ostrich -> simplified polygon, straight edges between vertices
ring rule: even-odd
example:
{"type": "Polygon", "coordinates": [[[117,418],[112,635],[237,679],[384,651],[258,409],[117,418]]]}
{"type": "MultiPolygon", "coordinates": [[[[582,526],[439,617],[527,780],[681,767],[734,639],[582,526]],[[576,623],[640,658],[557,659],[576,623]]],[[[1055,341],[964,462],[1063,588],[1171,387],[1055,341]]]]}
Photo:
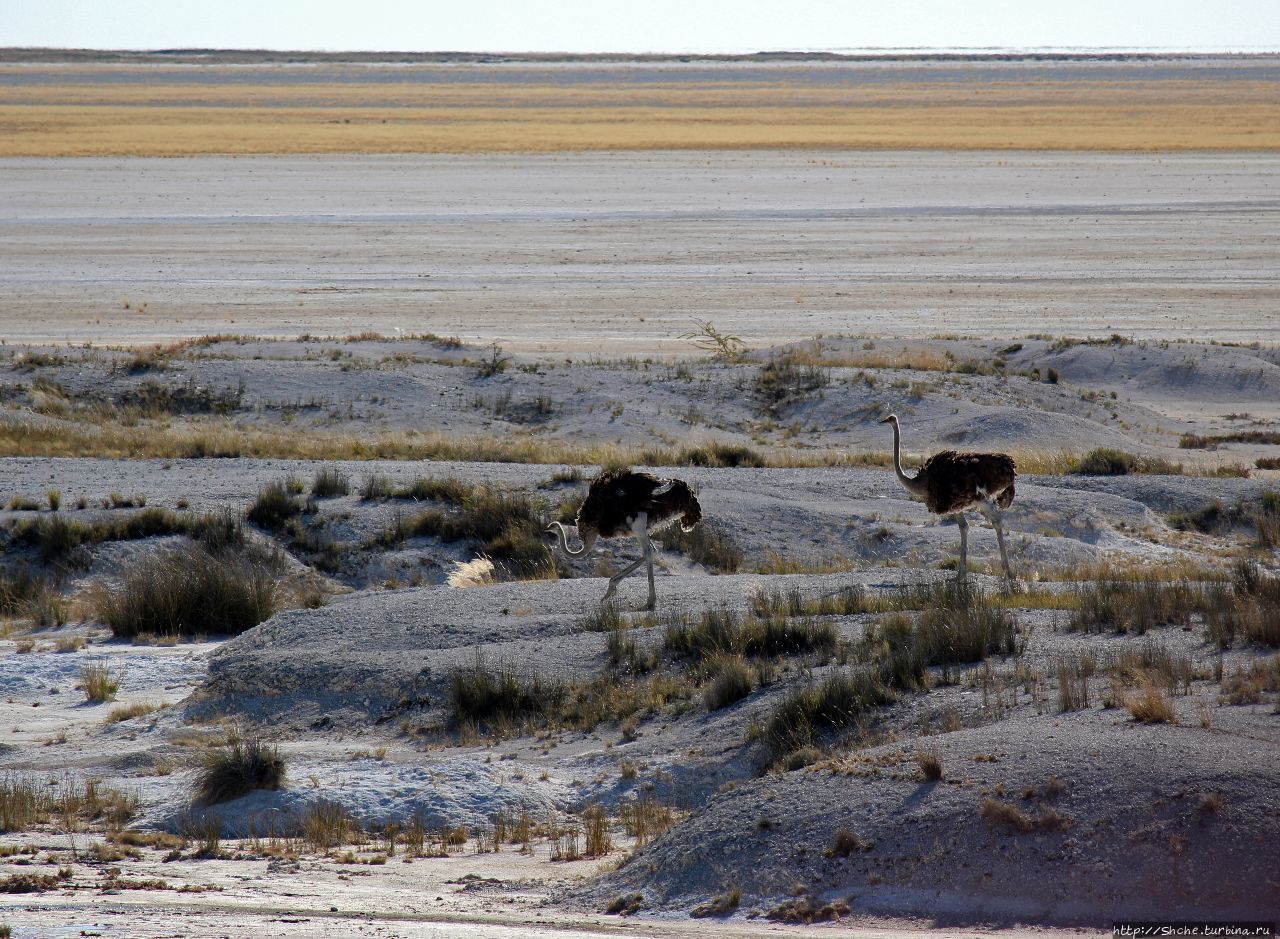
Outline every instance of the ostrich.
{"type": "Polygon", "coordinates": [[[999,510],[1006,508],[1012,503],[1015,493],[1016,465],[1012,456],[1000,453],[962,453],[949,450],[938,453],[928,459],[913,477],[906,475],[902,468],[900,455],[900,431],[897,415],[890,414],[878,423],[892,423],[894,439],[894,469],[899,483],[913,495],[923,499],[929,512],[940,515],[954,515],[961,535],[958,580],[962,581],[966,578],[967,555],[967,524],[963,511],[975,508],[987,517],[995,529],[1005,575],[1009,580],[1013,579],[1007,557],[999,510]]]}
{"type": "Polygon", "coordinates": [[[587,495],[577,514],[576,525],[582,544],[576,551],[569,547],[565,526],[555,521],[546,530],[556,538],[561,550],[570,557],[582,557],[592,549],[597,539],[633,536],[639,540],[643,550],[642,557],[612,576],[601,604],[607,604],[614,594],[620,581],[647,562],[649,591],[645,611],[655,608],[654,547],[649,536],[677,521],[684,532],[692,530],[701,518],[701,508],[687,483],[677,479],[667,479],[627,469],[604,471],[590,483],[587,495]]]}

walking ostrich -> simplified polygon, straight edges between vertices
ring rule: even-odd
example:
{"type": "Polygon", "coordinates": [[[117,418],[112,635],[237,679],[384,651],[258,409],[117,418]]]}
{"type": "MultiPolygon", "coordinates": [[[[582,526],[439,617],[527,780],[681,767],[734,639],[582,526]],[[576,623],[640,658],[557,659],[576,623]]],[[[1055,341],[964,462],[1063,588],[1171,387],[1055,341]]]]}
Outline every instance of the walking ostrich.
{"type": "Polygon", "coordinates": [[[631,536],[639,539],[643,552],[642,557],[612,576],[601,603],[606,605],[614,594],[620,581],[647,562],[649,590],[646,611],[655,608],[654,565],[654,547],[649,536],[678,521],[683,531],[691,531],[701,518],[700,505],[688,485],[679,479],[665,479],[646,473],[620,469],[603,472],[590,483],[587,495],[577,514],[576,521],[581,547],[576,551],[569,547],[565,525],[553,521],[546,531],[555,537],[562,551],[570,557],[582,557],[591,551],[597,539],[631,536]]]}
{"type": "Polygon", "coordinates": [[[938,453],[928,459],[913,477],[907,476],[902,469],[900,453],[900,431],[897,415],[890,414],[878,423],[892,423],[894,439],[894,470],[899,482],[908,492],[924,501],[929,512],[939,515],[953,515],[959,527],[961,539],[958,580],[965,580],[967,563],[967,523],[964,516],[965,509],[976,509],[988,518],[996,532],[1002,562],[1006,577],[1013,580],[1007,556],[999,511],[1012,503],[1015,493],[1016,465],[1012,456],[1000,453],[963,453],[949,450],[938,453]]]}

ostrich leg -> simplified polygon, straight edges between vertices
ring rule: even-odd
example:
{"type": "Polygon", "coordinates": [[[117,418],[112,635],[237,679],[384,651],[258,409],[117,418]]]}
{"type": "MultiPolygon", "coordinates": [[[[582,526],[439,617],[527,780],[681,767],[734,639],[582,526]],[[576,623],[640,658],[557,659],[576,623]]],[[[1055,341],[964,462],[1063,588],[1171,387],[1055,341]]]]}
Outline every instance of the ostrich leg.
{"type": "Polygon", "coordinates": [[[967,566],[967,534],[968,524],[964,516],[963,511],[956,513],[956,518],[960,533],[960,553],[957,582],[966,582],[967,566]]]}
{"type": "Polygon", "coordinates": [[[633,533],[639,540],[644,551],[641,557],[613,575],[610,579],[607,591],[601,601],[602,605],[607,604],[614,594],[620,581],[635,571],[650,558],[647,546],[647,513],[641,513],[631,525],[633,533]]]}
{"type": "Polygon", "coordinates": [[[607,604],[614,594],[620,581],[632,573],[645,563],[645,556],[641,557],[610,577],[607,591],[601,601],[602,605],[607,604]]]}
{"type": "Polygon", "coordinates": [[[644,547],[644,557],[647,562],[648,574],[648,598],[644,610],[653,611],[656,605],[656,599],[654,575],[654,547],[652,542],[646,534],[643,539],[644,547]]]}
{"type": "Polygon", "coordinates": [[[1011,570],[1007,555],[1001,520],[1000,512],[994,505],[986,504],[982,509],[983,513],[991,523],[995,529],[1003,567],[1006,578],[1011,581],[1014,579],[1011,570]]]}

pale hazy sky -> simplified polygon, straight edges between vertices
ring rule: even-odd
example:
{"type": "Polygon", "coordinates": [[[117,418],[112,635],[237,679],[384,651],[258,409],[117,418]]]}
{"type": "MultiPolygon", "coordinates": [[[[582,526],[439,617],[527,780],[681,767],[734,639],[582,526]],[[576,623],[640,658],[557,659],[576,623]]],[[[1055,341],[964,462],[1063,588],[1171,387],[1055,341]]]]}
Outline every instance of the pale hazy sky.
{"type": "Polygon", "coordinates": [[[554,51],[736,51],[884,47],[1091,47],[1280,50],[1280,0],[790,0],[633,0],[451,0],[85,0],[0,0],[0,45],[146,49],[184,47],[349,50],[554,51]]]}

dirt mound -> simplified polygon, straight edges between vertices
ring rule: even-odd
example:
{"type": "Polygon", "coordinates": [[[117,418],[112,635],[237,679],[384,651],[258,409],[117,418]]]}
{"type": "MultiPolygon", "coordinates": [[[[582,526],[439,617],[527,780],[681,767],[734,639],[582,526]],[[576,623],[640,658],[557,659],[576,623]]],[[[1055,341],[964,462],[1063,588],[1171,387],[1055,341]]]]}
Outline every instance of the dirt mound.
{"type": "Polygon", "coordinates": [[[1280,795],[1274,737],[1264,743],[1193,726],[1139,725],[1107,709],[1027,718],[928,738],[943,764],[943,781],[925,782],[916,766],[915,746],[885,745],[806,769],[755,780],[717,797],[698,813],[604,878],[577,893],[574,899],[601,908],[617,895],[641,892],[648,910],[687,911],[708,898],[741,890],[743,912],[766,911],[799,894],[821,903],[844,899],[854,912],[922,914],[958,921],[1102,924],[1123,917],[1209,916],[1267,918],[1280,904],[1280,822],[1272,809],[1280,795]]]}

